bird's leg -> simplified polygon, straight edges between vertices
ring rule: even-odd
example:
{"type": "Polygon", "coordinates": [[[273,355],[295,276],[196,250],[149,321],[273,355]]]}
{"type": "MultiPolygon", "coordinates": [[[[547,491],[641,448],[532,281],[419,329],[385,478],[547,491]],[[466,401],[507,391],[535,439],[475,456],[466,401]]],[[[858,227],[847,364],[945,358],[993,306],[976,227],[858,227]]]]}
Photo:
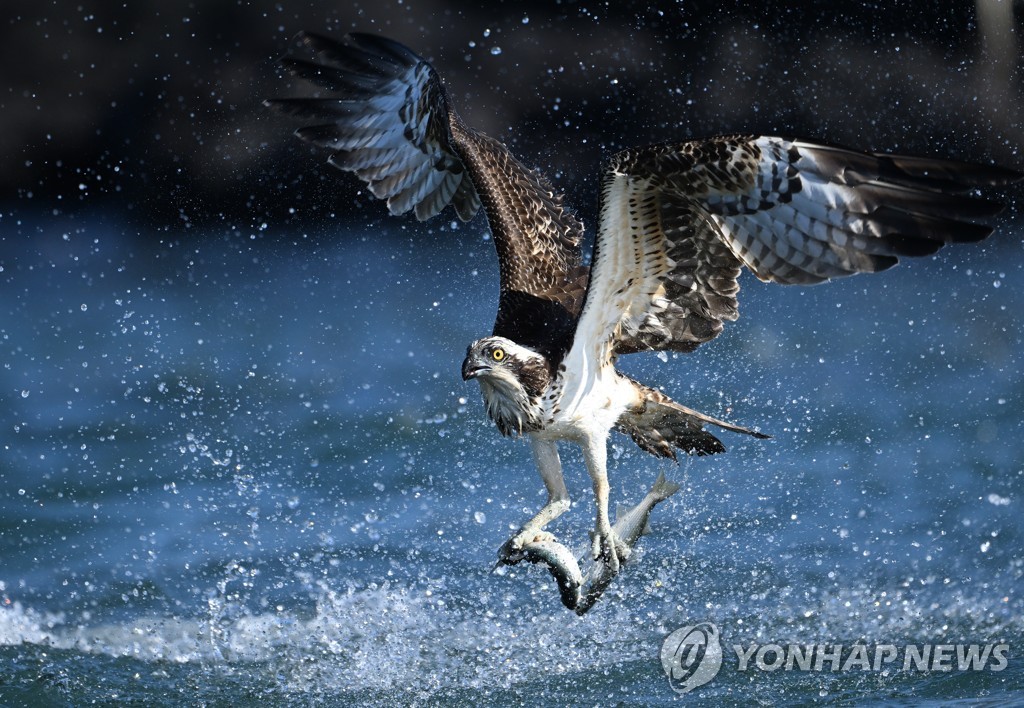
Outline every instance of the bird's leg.
{"type": "Polygon", "coordinates": [[[543,541],[554,541],[554,536],[542,528],[567,511],[570,504],[568,493],[563,478],[560,460],[555,442],[538,440],[531,435],[531,446],[535,462],[548,492],[548,500],[544,507],[519,530],[515,535],[502,545],[498,553],[498,565],[509,565],[517,563],[524,558],[523,547],[529,543],[543,541]]]}
{"type": "Polygon", "coordinates": [[[582,446],[587,468],[592,480],[596,505],[596,519],[595,530],[592,536],[592,553],[594,560],[602,558],[613,575],[619,571],[620,558],[625,559],[629,552],[628,546],[615,535],[610,523],[608,509],[609,486],[606,473],[607,453],[606,439],[588,438],[582,446]]]}

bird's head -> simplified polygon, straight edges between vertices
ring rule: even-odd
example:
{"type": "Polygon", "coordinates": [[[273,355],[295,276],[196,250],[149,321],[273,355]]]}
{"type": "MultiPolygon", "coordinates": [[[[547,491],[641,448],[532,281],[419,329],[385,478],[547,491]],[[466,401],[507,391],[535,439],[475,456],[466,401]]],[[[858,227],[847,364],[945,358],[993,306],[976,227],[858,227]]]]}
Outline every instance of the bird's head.
{"type": "Polygon", "coordinates": [[[550,378],[546,359],[542,354],[502,337],[492,336],[475,341],[469,346],[462,368],[462,375],[465,380],[475,379],[480,383],[488,413],[504,434],[516,434],[533,429],[540,425],[540,400],[547,388],[550,378]]]}
{"type": "Polygon", "coordinates": [[[469,345],[462,369],[463,380],[482,379],[494,386],[502,381],[524,383],[521,379],[524,371],[530,371],[546,365],[546,359],[536,351],[519,345],[504,337],[494,336],[478,340],[469,345]]]}

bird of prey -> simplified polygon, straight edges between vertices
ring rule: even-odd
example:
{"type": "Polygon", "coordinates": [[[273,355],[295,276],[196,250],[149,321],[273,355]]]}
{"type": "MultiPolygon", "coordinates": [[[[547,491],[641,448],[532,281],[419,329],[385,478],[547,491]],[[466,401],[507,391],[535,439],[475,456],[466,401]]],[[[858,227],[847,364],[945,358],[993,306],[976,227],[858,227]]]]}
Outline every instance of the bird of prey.
{"type": "Polygon", "coordinates": [[[316,97],[268,100],[271,107],[313,122],[295,132],[300,138],[331,150],[329,163],[360,178],[394,215],[409,212],[426,221],[450,205],[463,221],[484,207],[500,264],[500,293],[493,333],[469,345],[461,376],[479,382],[487,414],[504,436],[526,436],[548,495],[547,503],[499,550],[499,562],[518,563],[526,543],[554,540],[544,527],[570,507],[556,444],[567,440],[581,446],[597,504],[592,552],[615,571],[628,550],[613,533],[608,514],[607,443],[612,429],[624,433],[649,454],[676,459],[676,450],[698,455],[723,452],[724,446],[705,426],[763,438],[767,435],[695,411],[615,370],[618,355],[646,351],[689,352],[720,334],[724,322],[737,319],[738,278],[745,267],[762,281],[804,285],[892,267],[901,256],[926,256],[948,243],[982,241],[993,229],[975,221],[998,213],[1000,204],[977,197],[978,188],[1010,184],[1023,176],[1008,169],[938,159],[858,152],[806,140],[754,135],[736,135],[626,149],[608,158],[601,180],[599,217],[591,266],[582,264],[583,227],[546,177],[519,162],[502,143],[469,127],[457,114],[434,67],[404,45],[376,35],[350,34],[341,42],[307,32],[300,35],[306,54],[282,58],[285,69],[325,91],[316,97]]]}

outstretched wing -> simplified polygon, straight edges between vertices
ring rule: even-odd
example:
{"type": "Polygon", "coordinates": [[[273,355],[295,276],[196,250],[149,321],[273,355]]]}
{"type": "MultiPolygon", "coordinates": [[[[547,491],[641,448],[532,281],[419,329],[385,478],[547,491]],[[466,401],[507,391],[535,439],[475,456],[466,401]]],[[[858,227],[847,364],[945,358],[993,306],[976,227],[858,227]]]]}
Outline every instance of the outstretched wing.
{"type": "Polygon", "coordinates": [[[499,310],[493,333],[540,350],[566,349],[586,291],[587,269],[581,266],[582,225],[562,207],[562,198],[542,175],[521,165],[501,143],[466,126],[453,111],[439,77],[429,63],[399,43],[374,35],[350,34],[343,43],[307,32],[299,37],[315,58],[311,60],[288,56],[280,61],[291,73],[331,92],[329,97],[267,100],[267,106],[319,123],[296,130],[298,137],[334,151],[329,161],[338,168],[355,173],[378,198],[385,199],[393,215],[413,211],[421,221],[434,216],[450,204],[464,221],[470,219],[483,203],[499,257],[501,283],[499,310]]]}
{"type": "Polygon", "coordinates": [[[979,187],[1005,185],[1023,176],[1007,169],[934,159],[863,153],[807,142],[768,137],[736,136],[623,151],[612,158],[603,176],[599,231],[590,287],[574,344],[595,347],[591,351],[605,359],[617,354],[648,350],[690,351],[721,333],[724,321],[737,319],[738,276],[745,265],[761,280],[789,284],[811,284],[862,272],[879,272],[897,264],[899,257],[931,254],[947,243],[983,240],[992,230],[971,220],[996,214],[1002,206],[967,194],[979,187]]]}
{"type": "Polygon", "coordinates": [[[386,200],[390,213],[398,215],[414,210],[418,220],[430,219],[451,203],[462,220],[470,220],[480,207],[480,200],[459,156],[451,146],[447,124],[448,108],[444,91],[432,67],[407,48],[386,38],[354,34],[346,45],[312,33],[300,33],[299,40],[314,53],[315,62],[289,55],[280,59],[281,64],[294,75],[333,93],[330,97],[275,99],[264,102],[270,107],[306,119],[327,121],[297,129],[297,137],[334,151],[328,161],[341,170],[355,173],[377,198],[386,200]]]}

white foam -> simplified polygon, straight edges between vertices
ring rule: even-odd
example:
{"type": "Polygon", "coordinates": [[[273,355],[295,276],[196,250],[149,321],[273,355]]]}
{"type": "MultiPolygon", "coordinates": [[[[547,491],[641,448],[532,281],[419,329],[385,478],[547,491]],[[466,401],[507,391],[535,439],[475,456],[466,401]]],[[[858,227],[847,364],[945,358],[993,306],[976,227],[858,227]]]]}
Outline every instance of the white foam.
{"type": "Polygon", "coordinates": [[[554,587],[537,588],[536,604],[551,606],[551,612],[523,614],[510,599],[492,595],[481,605],[454,607],[443,591],[385,584],[375,588],[339,590],[322,587],[313,616],[301,618],[282,611],[247,615],[239,608],[222,608],[214,615],[234,615],[230,619],[210,620],[150,616],[124,624],[80,624],[62,614],[39,612],[15,602],[0,611],[0,645],[33,644],[151,662],[198,663],[212,665],[266,663],[287,692],[409,689],[417,692],[460,687],[501,688],[542,676],[567,674],[636,659],[637,643],[654,648],[659,638],[630,620],[626,611],[609,607],[599,620],[575,617],[559,605],[554,587]],[[575,624],[574,631],[565,631],[566,622],[575,624]],[[502,612],[485,609],[497,605],[502,612]]]}
{"type": "Polygon", "coordinates": [[[319,585],[315,609],[304,616],[286,609],[252,613],[236,603],[210,602],[206,617],[191,618],[148,616],[125,623],[91,623],[59,613],[40,612],[15,601],[0,609],[0,645],[28,644],[145,661],[190,664],[226,671],[248,666],[272,680],[285,694],[339,695],[358,691],[423,699],[440,690],[500,690],[554,677],[580,675],[600,667],[628,667],[654,659],[665,634],[689,621],[718,621],[724,642],[762,641],[809,643],[819,640],[838,642],[854,637],[870,642],[986,640],[1019,632],[1020,607],[1005,596],[994,604],[976,596],[973,587],[949,587],[939,579],[907,580],[885,589],[861,586],[807,594],[783,586],[756,601],[744,593],[717,593],[713,587],[675,587],[672,578],[687,577],[682,568],[667,567],[636,574],[625,597],[610,598],[582,619],[560,607],[554,586],[540,569],[505,585],[501,580],[481,587],[478,598],[446,587],[444,581],[340,589],[319,585]],[[773,612],[757,612],[761,602],[774,606],[773,612]],[[524,598],[524,581],[533,590],[524,598]]]}

